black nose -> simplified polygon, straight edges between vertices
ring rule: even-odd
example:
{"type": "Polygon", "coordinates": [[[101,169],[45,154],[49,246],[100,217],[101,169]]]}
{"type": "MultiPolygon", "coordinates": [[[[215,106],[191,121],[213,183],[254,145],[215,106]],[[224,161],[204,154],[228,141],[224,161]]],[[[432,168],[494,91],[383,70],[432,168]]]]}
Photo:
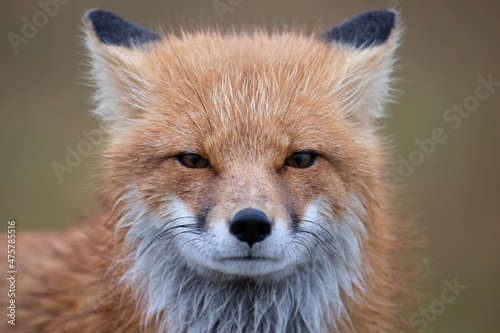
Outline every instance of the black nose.
{"type": "Polygon", "coordinates": [[[235,214],[230,225],[230,232],[240,240],[247,243],[251,247],[255,243],[263,240],[271,234],[271,223],[265,213],[259,210],[253,209],[244,209],[235,214]]]}

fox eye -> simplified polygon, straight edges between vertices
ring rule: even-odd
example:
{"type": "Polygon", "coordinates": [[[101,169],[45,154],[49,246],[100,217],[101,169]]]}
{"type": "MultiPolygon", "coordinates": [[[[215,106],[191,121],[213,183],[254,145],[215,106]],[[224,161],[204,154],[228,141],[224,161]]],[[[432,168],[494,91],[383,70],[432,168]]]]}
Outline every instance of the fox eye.
{"type": "Polygon", "coordinates": [[[316,159],[317,155],[313,153],[307,152],[297,152],[289,156],[285,161],[285,165],[295,168],[307,168],[313,165],[316,159]]]}
{"type": "Polygon", "coordinates": [[[205,168],[210,166],[210,164],[208,160],[196,154],[188,153],[184,153],[186,154],[180,154],[176,156],[181,165],[182,165],[189,168],[205,168]]]}

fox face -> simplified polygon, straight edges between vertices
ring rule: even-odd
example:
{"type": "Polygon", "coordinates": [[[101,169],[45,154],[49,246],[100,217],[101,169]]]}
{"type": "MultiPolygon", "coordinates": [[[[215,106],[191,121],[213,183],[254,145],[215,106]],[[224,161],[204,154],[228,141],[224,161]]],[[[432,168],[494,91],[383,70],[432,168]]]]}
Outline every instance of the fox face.
{"type": "Polygon", "coordinates": [[[319,36],[308,37],[293,32],[269,34],[262,31],[229,35],[216,32],[183,33],[182,38],[158,34],[102,11],[94,10],[87,15],[87,43],[92,55],[92,72],[97,86],[95,114],[108,126],[110,138],[105,148],[107,192],[115,199],[120,218],[116,230],[125,230],[124,249],[129,268],[123,281],[132,285],[147,322],[163,313],[167,313],[160,326],[173,331],[211,332],[217,329],[222,332],[325,331],[349,322],[347,304],[365,291],[374,265],[370,245],[376,229],[385,226],[379,219],[385,195],[383,181],[386,163],[381,141],[376,134],[375,120],[383,115],[383,107],[388,97],[393,55],[397,42],[396,15],[391,11],[369,12],[319,36]]]}

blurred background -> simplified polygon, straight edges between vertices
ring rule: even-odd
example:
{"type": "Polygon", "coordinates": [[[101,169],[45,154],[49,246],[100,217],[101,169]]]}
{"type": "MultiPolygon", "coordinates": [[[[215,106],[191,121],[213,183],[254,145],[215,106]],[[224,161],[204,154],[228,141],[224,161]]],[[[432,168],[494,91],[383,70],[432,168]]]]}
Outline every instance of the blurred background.
{"type": "Polygon", "coordinates": [[[85,10],[96,7],[109,10],[140,24],[151,27],[163,26],[178,33],[180,24],[187,27],[209,25],[224,28],[296,24],[310,31],[316,27],[329,28],[356,14],[375,8],[394,7],[400,11],[406,28],[404,42],[399,51],[401,68],[395,75],[401,79],[398,103],[390,106],[386,132],[395,143],[398,173],[394,181],[405,186],[397,206],[405,215],[413,218],[426,235],[429,278],[421,285],[429,299],[408,318],[419,332],[499,332],[500,305],[500,82],[500,46],[499,1],[487,0],[473,2],[444,0],[347,1],[321,0],[310,1],[218,0],[213,1],[173,0],[132,1],[128,0],[89,1],[59,0],[58,7],[43,7],[44,2],[4,0],[0,3],[0,29],[1,33],[0,120],[0,219],[5,233],[8,219],[16,218],[19,231],[56,229],[71,226],[77,219],[97,207],[91,181],[93,158],[86,155],[66,162],[68,151],[83,149],[86,133],[99,127],[88,111],[91,107],[88,96],[91,90],[85,84],[84,50],[82,46],[81,17],[85,10]],[[442,292],[451,284],[460,284],[453,300],[442,298],[442,292]],[[436,131],[442,133],[431,144],[436,131]]]}

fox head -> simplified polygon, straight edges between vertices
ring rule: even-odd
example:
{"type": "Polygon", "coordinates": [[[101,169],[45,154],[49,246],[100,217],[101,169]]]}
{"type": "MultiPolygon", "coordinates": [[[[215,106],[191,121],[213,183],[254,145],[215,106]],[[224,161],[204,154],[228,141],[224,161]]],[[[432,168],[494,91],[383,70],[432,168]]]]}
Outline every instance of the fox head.
{"type": "Polygon", "coordinates": [[[107,191],[115,199],[120,218],[117,229],[126,231],[124,249],[131,263],[124,281],[132,284],[148,320],[167,310],[168,326],[179,332],[197,326],[196,332],[211,332],[214,327],[237,331],[232,325],[250,325],[255,331],[264,332],[269,327],[301,331],[296,326],[319,332],[348,321],[349,303],[368,295],[373,271],[388,269],[383,261],[388,245],[376,245],[389,240],[377,234],[389,223],[382,218],[386,198],[383,181],[386,161],[382,142],[376,134],[376,120],[384,115],[384,105],[389,95],[395,48],[398,43],[397,14],[391,10],[374,11],[359,16],[319,35],[309,36],[297,32],[224,34],[218,31],[184,32],[181,37],[157,33],[133,24],[105,11],[93,10],[86,14],[87,44],[91,55],[92,73],[97,89],[95,114],[107,127],[110,142],[105,146],[107,191]],[[227,308],[245,308],[246,302],[263,312],[250,322],[222,324],[227,308]],[[275,324],[266,321],[264,312],[274,312],[275,324]],[[234,299],[235,288],[249,289],[234,299]],[[319,317],[325,310],[333,315],[319,317]],[[183,313],[187,314],[183,320],[176,319],[183,313]],[[302,302],[310,308],[300,310],[302,302]],[[208,321],[199,321],[205,314],[208,321]]]}

